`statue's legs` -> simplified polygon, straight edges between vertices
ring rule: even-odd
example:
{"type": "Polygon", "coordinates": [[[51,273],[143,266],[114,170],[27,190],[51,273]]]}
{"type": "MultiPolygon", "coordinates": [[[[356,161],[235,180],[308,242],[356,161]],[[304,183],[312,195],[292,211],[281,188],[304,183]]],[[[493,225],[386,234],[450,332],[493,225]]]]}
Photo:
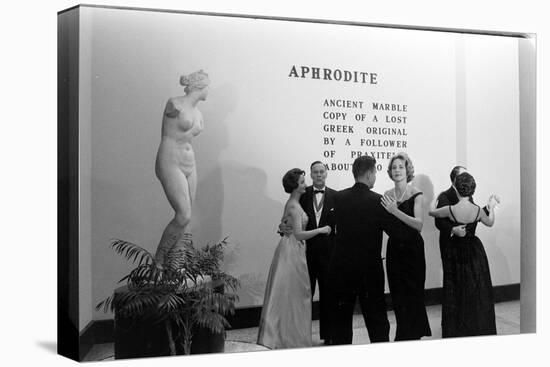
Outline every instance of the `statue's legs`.
{"type": "MultiPolygon", "coordinates": [[[[163,173],[163,175],[158,175],[168,200],[175,212],[175,216],[168,224],[163,233],[155,255],[155,259],[158,263],[163,264],[167,253],[183,236],[189,224],[191,217],[191,202],[192,204],[191,188],[188,179],[180,169],[176,168],[163,173]]],[[[196,171],[193,173],[196,175],[196,171]]]]}
{"type": "Polygon", "coordinates": [[[196,167],[193,167],[192,171],[191,172],[187,177],[188,185],[189,189],[190,199],[191,206],[193,206],[195,201],[197,185],[197,174],[196,167]]]}

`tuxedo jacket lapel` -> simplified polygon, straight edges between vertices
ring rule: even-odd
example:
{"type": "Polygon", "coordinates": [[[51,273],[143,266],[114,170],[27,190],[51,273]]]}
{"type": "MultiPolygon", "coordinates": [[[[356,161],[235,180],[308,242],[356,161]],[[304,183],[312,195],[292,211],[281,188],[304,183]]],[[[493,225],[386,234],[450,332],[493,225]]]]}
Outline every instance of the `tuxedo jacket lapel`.
{"type": "Polygon", "coordinates": [[[310,186],[305,190],[307,191],[303,194],[304,196],[302,204],[303,208],[306,213],[308,217],[308,224],[307,229],[309,230],[317,228],[315,218],[315,213],[313,199],[314,201],[313,194],[313,190],[312,186],[310,186]]]}
{"type": "Polygon", "coordinates": [[[323,206],[320,219],[319,222],[319,227],[325,226],[327,221],[328,212],[332,207],[332,199],[330,191],[326,186],[324,195],[323,206]]]}

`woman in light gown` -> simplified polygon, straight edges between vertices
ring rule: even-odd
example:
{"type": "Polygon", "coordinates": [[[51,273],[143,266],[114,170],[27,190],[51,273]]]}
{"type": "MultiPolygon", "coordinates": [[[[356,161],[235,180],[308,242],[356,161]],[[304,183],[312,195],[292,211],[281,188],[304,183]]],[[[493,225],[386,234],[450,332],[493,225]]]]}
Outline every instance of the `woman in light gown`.
{"type": "Polygon", "coordinates": [[[327,226],[308,231],[304,230],[308,220],[307,216],[299,204],[299,198],[305,192],[306,186],[303,170],[293,168],[285,174],[282,181],[284,189],[290,196],[284,208],[283,221],[287,218],[292,224],[293,230],[291,234],[282,237],[275,251],[268,276],[259,328],[257,343],[272,349],[304,347],[311,346],[312,341],[311,330],[311,290],[305,254],[305,245],[304,241],[319,234],[327,234],[331,233],[331,228],[327,226]]]}

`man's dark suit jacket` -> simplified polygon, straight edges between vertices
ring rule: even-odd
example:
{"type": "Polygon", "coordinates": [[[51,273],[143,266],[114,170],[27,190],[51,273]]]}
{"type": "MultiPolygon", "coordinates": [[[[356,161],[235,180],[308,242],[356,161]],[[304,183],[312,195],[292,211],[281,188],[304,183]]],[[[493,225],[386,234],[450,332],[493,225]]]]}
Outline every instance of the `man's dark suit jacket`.
{"type": "MultiPolygon", "coordinates": [[[[306,228],[307,231],[328,225],[333,229],[329,235],[322,234],[311,238],[306,241],[306,257],[310,281],[312,297],[315,291],[315,285],[318,281],[320,293],[325,295],[325,301],[327,298],[327,280],[330,258],[334,244],[334,229],[333,202],[336,191],[325,186],[325,191],[319,225],[317,225],[315,215],[313,186],[308,186],[304,194],[300,197],[300,203],[308,217],[308,222],[306,228]]],[[[329,319],[327,314],[328,310],[323,307],[321,318],[329,319]]],[[[323,324],[323,336],[325,330],[323,324]]]]}
{"type": "MultiPolygon", "coordinates": [[[[306,187],[306,191],[300,198],[300,203],[303,209],[306,213],[308,217],[308,221],[306,229],[308,231],[328,225],[333,229],[334,225],[333,210],[334,195],[338,192],[325,186],[325,191],[322,210],[319,222],[319,225],[317,225],[315,216],[313,186],[306,187]]],[[[306,241],[307,245],[307,251],[324,250],[329,250],[329,255],[332,248],[332,243],[334,235],[333,230],[330,235],[318,235],[306,241]]]]}
{"type": "Polygon", "coordinates": [[[338,292],[354,292],[360,290],[384,294],[384,274],[381,253],[382,248],[383,230],[391,235],[392,228],[397,228],[399,220],[387,212],[381,205],[381,195],[373,191],[366,185],[362,183],[357,183],[350,188],[337,192],[334,199],[334,208],[336,227],[336,240],[331,259],[329,270],[331,288],[338,292]]]}

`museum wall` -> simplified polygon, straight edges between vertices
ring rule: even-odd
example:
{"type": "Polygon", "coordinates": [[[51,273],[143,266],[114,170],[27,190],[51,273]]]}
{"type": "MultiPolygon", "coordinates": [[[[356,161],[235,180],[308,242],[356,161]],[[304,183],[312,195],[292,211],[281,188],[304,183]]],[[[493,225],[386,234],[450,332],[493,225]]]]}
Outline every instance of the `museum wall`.
{"type": "Polygon", "coordinates": [[[81,154],[89,154],[88,170],[81,171],[82,189],[88,191],[89,235],[82,234],[81,285],[81,309],[86,318],[101,319],[113,317],[94,309],[95,304],[107,297],[132,267],[109,247],[113,238],[128,240],[154,252],[164,228],[173,215],[154,170],[164,107],[168,98],[184,94],[178,76],[204,68],[211,80],[209,97],[198,105],[204,117],[205,129],[193,142],[198,174],[198,188],[190,227],[197,247],[228,237],[225,269],[241,280],[239,307],[261,305],[268,268],[279,238],[276,231],[287,196],[282,189],[281,176],[290,168],[299,167],[307,171],[312,160],[323,160],[329,167],[327,185],[340,190],[354,183],[349,165],[358,154],[375,154],[380,167],[374,191],[383,192],[393,186],[385,171],[389,155],[399,151],[409,152],[415,166],[416,177],[413,183],[424,192],[424,228],[427,268],[426,288],[441,288],[441,266],[437,232],[427,211],[439,192],[449,187],[449,170],[456,164],[466,165],[478,182],[475,200],[483,205],[492,192],[501,196],[495,227],[478,229],[488,254],[494,285],[512,284],[520,282],[519,102],[517,40],[513,38],[319,24],[84,8],[81,57],[86,60],[81,90],[84,106],[80,122],[90,133],[82,137],[81,154]]]}

